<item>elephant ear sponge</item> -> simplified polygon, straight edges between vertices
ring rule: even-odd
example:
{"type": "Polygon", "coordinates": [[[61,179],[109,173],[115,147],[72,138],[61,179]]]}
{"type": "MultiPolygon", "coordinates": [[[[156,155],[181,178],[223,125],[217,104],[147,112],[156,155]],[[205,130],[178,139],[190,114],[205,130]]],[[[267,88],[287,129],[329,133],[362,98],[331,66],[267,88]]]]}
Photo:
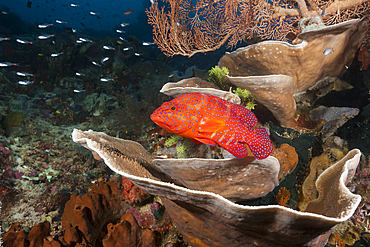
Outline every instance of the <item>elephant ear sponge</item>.
{"type": "Polygon", "coordinates": [[[18,110],[10,113],[5,117],[2,123],[4,129],[8,129],[13,127],[17,127],[21,126],[25,116],[23,112],[24,111],[18,110]]]}

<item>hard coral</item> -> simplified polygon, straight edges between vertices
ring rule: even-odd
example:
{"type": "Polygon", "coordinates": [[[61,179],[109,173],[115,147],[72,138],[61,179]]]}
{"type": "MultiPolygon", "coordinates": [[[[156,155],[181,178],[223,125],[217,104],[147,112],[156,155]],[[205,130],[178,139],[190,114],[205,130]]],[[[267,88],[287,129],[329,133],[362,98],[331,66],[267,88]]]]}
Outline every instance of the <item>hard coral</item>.
{"type": "Polygon", "coordinates": [[[298,37],[303,41],[299,44],[293,45],[286,42],[276,41],[266,41],[238,49],[234,52],[228,53],[221,58],[218,65],[227,67],[230,73],[227,77],[229,81],[238,87],[248,89],[256,100],[268,108],[280,122],[284,126],[290,126],[296,112],[296,102],[311,101],[316,98],[316,93],[330,87],[334,82],[336,77],[343,75],[348,69],[367,32],[368,19],[362,19],[352,20],[302,33],[298,37]],[[336,51],[329,54],[323,52],[328,48],[336,51]]]}
{"type": "Polygon", "coordinates": [[[307,206],[309,202],[317,198],[319,194],[316,188],[315,182],[317,178],[322,173],[335,162],[344,157],[343,152],[337,149],[331,149],[324,153],[319,156],[313,158],[309,165],[309,173],[303,183],[301,187],[302,192],[300,194],[300,199],[298,205],[301,211],[305,211],[307,206]]]}
{"type": "Polygon", "coordinates": [[[24,111],[19,110],[18,111],[14,111],[8,114],[3,121],[2,126],[6,129],[10,128],[15,127],[21,126],[25,116],[23,112],[24,111]]]}
{"type": "Polygon", "coordinates": [[[174,97],[176,97],[182,94],[195,92],[204,93],[219,97],[228,101],[232,103],[239,104],[242,102],[239,96],[229,91],[230,87],[226,87],[226,91],[218,89],[214,84],[205,81],[200,78],[196,77],[191,77],[193,78],[184,79],[178,82],[174,83],[166,83],[159,92],[174,97]]]}
{"type": "MultiPolygon", "coordinates": [[[[227,197],[240,198],[239,189],[248,174],[248,167],[238,169],[241,164],[251,162],[247,159],[242,159],[232,165],[231,159],[223,160],[229,162],[230,168],[225,170],[226,164],[213,159],[173,159],[153,160],[153,157],[149,158],[144,148],[129,141],[111,137],[102,133],[90,131],[80,131],[75,129],[72,135],[74,141],[97,153],[111,169],[129,179],[136,185],[151,194],[159,196],[169,214],[176,225],[192,246],[250,246],[255,245],[266,246],[324,246],[330,234],[338,223],[345,221],[351,216],[361,200],[361,196],[352,194],[345,186],[353,176],[360,159],[361,153],[357,148],[353,150],[319,176],[316,183],[320,196],[308,204],[306,212],[299,212],[276,205],[260,206],[247,206],[234,203],[227,197]],[[166,173],[172,175],[171,168],[187,171],[178,173],[177,179],[164,181],[163,178],[170,179],[157,171],[155,167],[163,161],[168,162],[166,173]],[[213,192],[206,192],[205,187],[211,187],[209,183],[220,185],[223,179],[235,187],[223,196],[219,195],[224,192],[225,186],[214,188],[213,192]],[[189,182],[188,178],[178,181],[185,175],[190,176],[194,183],[189,182]],[[196,188],[185,187],[182,183],[184,181],[196,188]],[[188,173],[195,173],[199,178],[193,177],[188,173]],[[194,229],[202,229],[202,231],[194,231],[194,229]],[[219,174],[214,174],[219,170],[219,174]]],[[[277,159],[271,157],[261,161],[267,163],[277,159]]],[[[263,182],[274,179],[266,177],[259,179],[263,182]]],[[[265,170],[272,169],[265,164],[265,170]]]]}

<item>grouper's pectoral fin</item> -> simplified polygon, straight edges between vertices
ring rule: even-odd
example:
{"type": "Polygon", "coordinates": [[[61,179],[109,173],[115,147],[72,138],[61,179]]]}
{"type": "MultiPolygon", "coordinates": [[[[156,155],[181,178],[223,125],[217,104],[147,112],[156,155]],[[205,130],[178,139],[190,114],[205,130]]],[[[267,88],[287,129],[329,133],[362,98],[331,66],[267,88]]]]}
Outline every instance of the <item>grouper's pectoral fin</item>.
{"type": "Polygon", "coordinates": [[[200,145],[201,144],[205,144],[214,146],[218,144],[217,143],[210,139],[200,137],[196,137],[196,138],[190,140],[193,142],[200,145]]]}
{"type": "Polygon", "coordinates": [[[225,122],[221,120],[212,119],[208,119],[206,120],[202,120],[199,125],[200,129],[199,131],[202,132],[209,133],[213,133],[218,131],[225,127],[225,122]]]}

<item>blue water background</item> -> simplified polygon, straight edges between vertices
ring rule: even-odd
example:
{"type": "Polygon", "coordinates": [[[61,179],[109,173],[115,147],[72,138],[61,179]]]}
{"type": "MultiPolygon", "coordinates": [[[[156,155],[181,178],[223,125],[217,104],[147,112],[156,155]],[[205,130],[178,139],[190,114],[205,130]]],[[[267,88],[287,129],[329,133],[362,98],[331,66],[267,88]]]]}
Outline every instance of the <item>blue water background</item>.
{"type": "Polygon", "coordinates": [[[44,23],[52,23],[56,26],[61,26],[69,27],[80,30],[89,29],[97,31],[93,33],[94,37],[103,37],[107,36],[114,37],[120,36],[115,29],[121,29],[125,31],[124,36],[134,35],[140,39],[150,41],[152,40],[151,26],[147,22],[147,18],[145,13],[145,9],[149,8],[151,4],[149,0],[126,0],[122,1],[116,0],[98,1],[100,0],[82,1],[62,1],[48,0],[32,1],[31,8],[27,7],[27,0],[3,0],[0,4],[0,11],[6,11],[8,7],[11,12],[17,13],[24,22],[29,22],[37,24],[44,23]],[[57,20],[66,21],[68,24],[58,24],[54,22],[57,20]],[[129,23],[127,27],[123,28],[119,25],[124,22],[129,23]],[[134,12],[125,16],[124,12],[131,9],[134,12]],[[100,13],[97,15],[91,15],[90,11],[100,13]],[[72,3],[80,5],[76,7],[71,6],[72,3]]]}

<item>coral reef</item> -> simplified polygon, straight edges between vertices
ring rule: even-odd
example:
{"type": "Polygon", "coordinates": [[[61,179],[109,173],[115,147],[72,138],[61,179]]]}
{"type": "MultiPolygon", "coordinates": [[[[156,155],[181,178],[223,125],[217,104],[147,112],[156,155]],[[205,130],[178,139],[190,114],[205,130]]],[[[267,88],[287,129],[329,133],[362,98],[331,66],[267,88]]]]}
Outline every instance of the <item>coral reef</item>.
{"type": "Polygon", "coordinates": [[[101,241],[103,236],[102,235],[103,228],[107,223],[115,221],[121,217],[129,206],[121,200],[120,195],[122,193],[114,182],[110,182],[106,184],[102,182],[101,186],[93,187],[89,193],[82,196],[77,196],[77,194],[72,194],[70,200],[66,203],[62,219],[62,231],[65,230],[65,235],[62,237],[61,242],[71,246],[74,243],[82,243],[93,246],[96,246],[97,241],[101,241]],[[78,237],[78,241],[76,241],[76,236],[80,236],[81,233],[82,237],[78,237]]]}
{"type": "MultiPolygon", "coordinates": [[[[139,213],[133,208],[128,208],[128,204],[121,200],[120,195],[121,191],[115,182],[102,183],[97,186],[93,186],[90,192],[82,196],[72,195],[70,199],[66,204],[62,218],[62,223],[63,227],[55,237],[50,236],[50,223],[47,221],[35,225],[28,233],[21,227],[19,223],[13,223],[10,228],[3,236],[4,247],[19,246],[30,247],[34,246],[41,247],[94,246],[102,246],[106,247],[119,246],[128,246],[155,247],[157,240],[162,241],[160,235],[173,229],[164,208],[158,201],[150,205],[150,213],[139,213]]],[[[169,239],[163,239],[164,243],[169,239]]]]}
{"type": "MultiPolygon", "coordinates": [[[[348,152],[346,156],[330,167],[317,178],[316,185],[320,195],[317,199],[310,202],[306,208],[306,212],[299,212],[276,205],[253,207],[238,205],[215,193],[205,192],[203,188],[207,183],[197,183],[199,190],[189,189],[177,183],[169,183],[162,180],[165,176],[157,171],[153,161],[158,165],[158,161],[169,163],[167,173],[173,168],[181,168],[191,172],[194,160],[202,163],[202,159],[192,159],[179,165],[177,163],[186,159],[172,159],[157,160],[149,159],[144,149],[138,145],[128,141],[110,137],[102,133],[75,130],[72,134],[73,140],[99,155],[112,170],[128,178],[136,185],[146,191],[160,196],[167,210],[182,233],[192,245],[196,246],[220,244],[224,245],[253,244],[259,243],[265,246],[305,245],[310,246],[324,245],[335,226],[351,217],[361,200],[360,196],[352,194],[345,186],[352,178],[355,173],[361,154],[357,149],[348,152]],[[276,224],[285,224],[282,231],[276,228],[276,224]],[[156,172],[155,176],[143,167],[147,167],[156,172]],[[284,215],[284,220],[280,221],[276,215],[284,215]],[[210,229],[200,232],[193,229],[210,229]],[[213,234],[216,230],[219,234],[213,234]]],[[[226,169],[231,172],[235,169],[236,175],[225,174],[230,182],[238,174],[235,168],[241,165],[226,169]]],[[[218,160],[204,160],[208,172],[210,166],[214,166],[218,160]]],[[[239,193],[237,188],[225,194],[230,198],[234,198],[233,193],[239,193]]],[[[202,176],[207,178],[208,174],[213,174],[205,171],[202,176]]],[[[276,158],[268,157],[265,161],[270,164],[269,158],[276,158]]],[[[266,178],[259,181],[267,182],[266,178]]],[[[221,186],[221,192],[226,186],[221,186]]],[[[178,178],[184,176],[183,172],[178,178]]],[[[212,184],[215,184],[211,178],[212,184]]]]}
{"type": "MultiPolygon", "coordinates": [[[[19,223],[13,223],[8,231],[4,234],[3,239],[4,243],[4,247],[15,247],[22,246],[26,247],[30,246],[34,247],[39,246],[37,247],[47,246],[43,244],[45,240],[49,235],[50,227],[50,223],[47,221],[36,225],[32,228],[28,234],[21,228],[19,223]]],[[[53,245],[56,246],[62,246],[60,245],[53,245]]]]}
{"type": "Polygon", "coordinates": [[[361,70],[367,70],[370,63],[370,54],[368,50],[365,46],[366,45],[362,45],[359,50],[358,59],[358,60],[362,62],[362,65],[361,70]]]}
{"type": "Polygon", "coordinates": [[[284,126],[290,126],[296,111],[296,102],[311,101],[316,98],[318,93],[324,95],[327,90],[337,77],[345,73],[351,64],[356,52],[365,36],[367,29],[367,18],[353,20],[303,33],[298,36],[303,41],[299,44],[293,45],[285,42],[275,41],[266,41],[242,48],[223,56],[220,60],[218,65],[227,67],[229,71],[228,80],[238,87],[248,89],[256,100],[268,108],[280,122],[284,126]],[[324,54],[327,48],[334,49],[335,53],[324,54]]]}
{"type": "Polygon", "coordinates": [[[281,187],[283,188],[280,188],[277,197],[276,195],[276,199],[279,205],[282,206],[286,207],[291,195],[289,191],[289,189],[288,191],[285,187],[281,187]]]}
{"type": "Polygon", "coordinates": [[[65,202],[69,199],[70,194],[75,193],[85,193],[85,189],[93,182],[101,178],[105,179],[109,177],[105,169],[89,155],[78,150],[78,146],[74,146],[70,141],[68,132],[70,127],[66,126],[61,127],[52,125],[48,120],[38,115],[36,110],[36,113],[29,113],[31,117],[27,114],[23,124],[23,131],[21,136],[11,136],[4,139],[0,145],[0,186],[3,192],[1,196],[2,210],[0,217],[2,221],[11,223],[18,222],[24,227],[31,227],[43,221],[48,220],[51,224],[50,228],[53,235],[60,229],[60,219],[65,202]]]}
{"type": "MultiPolygon", "coordinates": [[[[288,75],[272,77],[281,80],[282,91],[291,90],[297,103],[297,110],[292,126],[295,130],[274,125],[277,121],[262,103],[254,99],[255,91],[238,88],[226,81],[226,67],[213,67],[222,54],[210,54],[192,59],[163,58],[156,46],[148,46],[133,36],[94,38],[56,24],[44,31],[53,33],[51,38],[45,40],[36,36],[45,30],[24,23],[7,9],[2,9],[0,15],[0,29],[5,40],[1,41],[0,56],[14,65],[0,68],[0,222],[0,246],[19,246],[170,246],[182,247],[202,245],[246,245],[260,241],[277,242],[276,246],[301,241],[306,243],[315,236],[302,231],[298,233],[307,239],[297,239],[300,219],[294,222],[296,229],[287,228],[287,234],[282,236],[276,225],[284,227],[279,219],[289,220],[296,217],[299,191],[306,190],[310,199],[307,208],[316,214],[308,216],[308,221],[318,223],[312,227],[318,235],[347,218],[337,226],[329,239],[329,244],[362,244],[369,229],[370,218],[369,183],[369,131],[370,107],[368,103],[369,71],[364,70],[368,63],[368,47],[362,46],[358,54],[363,67],[357,61],[349,66],[348,54],[355,48],[348,46],[343,52],[329,43],[319,44],[315,62],[321,61],[323,67],[335,57],[341,61],[337,68],[339,74],[346,64],[349,70],[342,78],[323,90],[310,87],[305,99],[294,93],[295,81],[310,81],[311,75],[283,72],[294,67],[282,56],[285,50],[266,53],[272,60],[277,56],[279,70],[288,75]],[[160,128],[154,128],[149,115],[163,102],[186,92],[203,92],[252,108],[262,125],[267,128],[274,145],[274,153],[267,160],[257,161],[252,158],[237,160],[229,153],[218,146],[199,145],[172,135],[160,128]],[[320,167],[339,164],[345,166],[358,158],[358,150],[347,151],[359,147],[364,152],[354,178],[348,185],[349,191],[362,196],[361,202],[356,206],[358,198],[349,193],[336,180],[320,187],[342,187],[346,205],[334,204],[336,212],[327,210],[325,200],[336,201],[335,192],[322,198],[321,188],[315,189],[313,177],[321,173],[320,167]],[[86,131],[92,129],[111,135],[93,133],[81,143],[87,150],[71,140],[71,133],[74,128],[86,131]],[[311,182],[301,186],[310,164],[314,170],[316,160],[319,168],[308,177],[311,182]],[[222,85],[222,90],[207,81],[208,76],[222,85]],[[336,91],[316,101],[317,95],[322,96],[332,88],[336,91]],[[325,111],[318,113],[318,109],[310,111],[320,105],[328,106],[325,111]],[[322,220],[323,216],[331,216],[331,225],[322,220]],[[349,155],[342,159],[336,150],[349,155]],[[23,45],[15,39],[33,42],[23,45]],[[348,208],[340,217],[341,206],[348,208]],[[261,213],[257,220],[253,220],[254,213],[261,213]],[[249,213],[250,205],[258,210],[249,213]],[[331,136],[334,130],[341,137],[331,136]],[[251,235],[250,239],[242,240],[246,235],[251,235]],[[325,212],[319,212],[322,204],[325,212]],[[254,232],[263,232],[257,237],[254,232]],[[298,100],[309,100],[301,104],[298,100]]],[[[294,49],[294,57],[308,46],[310,30],[301,44],[287,46],[294,49]]],[[[349,22],[357,25],[353,37],[362,31],[364,20],[349,22]]],[[[258,67],[260,61],[252,60],[247,69],[258,67]]],[[[250,54],[248,60],[265,54],[262,49],[258,53],[250,54]]],[[[242,60],[237,60],[238,68],[244,70],[242,60]]],[[[320,176],[326,179],[331,172],[324,171],[320,176]]],[[[275,86],[270,92],[282,96],[275,86]]],[[[336,176],[346,177],[344,172],[335,171],[336,176]]],[[[343,22],[341,32],[350,25],[343,22]]],[[[325,234],[319,242],[324,243],[327,238],[325,234]]],[[[236,72],[228,67],[233,78],[236,72]]],[[[325,40],[336,39],[331,34],[325,40]]],[[[321,72],[315,69],[314,77],[321,72]]],[[[319,36],[321,31],[312,31],[319,36]]]]}
{"type": "Polygon", "coordinates": [[[154,232],[148,229],[141,229],[138,225],[131,213],[127,213],[115,224],[111,223],[107,225],[108,232],[102,241],[104,247],[116,247],[127,246],[148,247],[155,247],[156,245],[154,232]]]}
{"type": "Polygon", "coordinates": [[[230,102],[237,104],[241,104],[241,99],[237,95],[227,91],[220,90],[213,84],[203,80],[197,77],[192,77],[194,78],[184,79],[176,83],[167,83],[161,88],[160,92],[173,97],[176,97],[182,94],[194,92],[205,93],[222,98],[230,102]]]}
{"type": "Polygon", "coordinates": [[[194,143],[189,140],[178,135],[172,135],[165,141],[164,146],[168,148],[175,147],[176,151],[176,156],[173,157],[180,158],[188,158],[189,154],[190,156],[190,151],[194,145],[193,146],[194,143]]]}
{"type": "Polygon", "coordinates": [[[315,181],[325,170],[336,162],[344,157],[343,151],[336,149],[331,149],[326,152],[312,159],[309,165],[309,173],[306,178],[302,185],[301,189],[302,191],[300,201],[298,205],[301,211],[305,211],[308,204],[311,201],[318,198],[319,194],[316,188],[315,181]]]}
{"type": "Polygon", "coordinates": [[[262,196],[273,190],[278,184],[278,175],[279,165],[278,160],[273,157],[269,157],[263,160],[256,160],[249,156],[248,158],[241,160],[233,158],[229,159],[219,159],[215,160],[209,159],[159,159],[155,160],[155,164],[164,172],[181,183],[188,188],[197,190],[201,190],[211,192],[216,192],[222,196],[232,201],[239,201],[257,198],[262,196]],[[192,163],[192,167],[190,169],[188,163],[192,163]],[[175,161],[176,165],[174,166],[175,161]]]}
{"type": "MultiPolygon", "coordinates": [[[[369,177],[370,171],[370,167],[369,156],[362,155],[361,160],[359,165],[352,181],[348,184],[348,188],[352,191],[362,196],[361,202],[356,209],[356,210],[352,217],[347,221],[340,224],[335,230],[336,235],[336,239],[339,238],[343,243],[356,246],[359,243],[368,244],[368,240],[365,239],[362,235],[370,230],[370,209],[369,205],[370,201],[369,195],[370,191],[370,181],[369,177]],[[357,240],[359,240],[356,244],[354,244],[357,240]]],[[[329,239],[329,243],[334,244],[333,236],[329,239]]]]}
{"type": "Polygon", "coordinates": [[[16,111],[14,111],[8,114],[4,119],[2,123],[3,127],[6,129],[12,128],[13,127],[17,127],[21,126],[23,121],[25,117],[25,114],[20,110],[16,111]]]}
{"type": "Polygon", "coordinates": [[[163,205],[159,202],[155,202],[150,206],[150,210],[142,212],[140,212],[135,208],[131,207],[126,211],[132,214],[135,218],[139,226],[143,227],[144,228],[148,228],[154,230],[159,230],[163,232],[165,230],[170,230],[172,226],[168,224],[168,214],[164,216],[165,209],[163,205]]]}
{"type": "Polygon", "coordinates": [[[122,194],[122,198],[130,203],[136,203],[141,201],[146,194],[146,192],[145,192],[136,186],[129,180],[126,178],[122,176],[122,190],[123,190],[122,194]]]}
{"type": "Polygon", "coordinates": [[[38,174],[38,176],[31,177],[25,176],[23,174],[22,178],[30,180],[38,181],[39,180],[43,180],[47,179],[50,183],[51,181],[51,180],[59,175],[59,171],[52,168],[52,165],[49,165],[47,169],[38,174]]]}
{"type": "Polygon", "coordinates": [[[278,176],[280,181],[283,180],[286,175],[291,173],[296,167],[298,163],[298,155],[294,148],[295,147],[293,147],[286,143],[283,143],[279,148],[275,148],[272,153],[271,155],[279,160],[280,166],[279,174],[278,176]]]}
{"type": "MultiPolygon", "coordinates": [[[[323,26],[328,26],[357,18],[363,18],[369,15],[369,1],[348,1],[344,4],[338,1],[332,1],[322,0],[318,2],[309,0],[296,4],[291,2],[269,1],[265,0],[254,2],[237,1],[233,2],[226,1],[208,2],[201,1],[191,4],[184,0],[158,0],[146,11],[149,22],[153,28],[154,41],[165,55],[170,56],[181,55],[190,57],[197,53],[207,53],[218,49],[227,43],[229,47],[235,46],[241,41],[252,42],[257,39],[268,40],[285,40],[297,41],[297,34],[323,26]]],[[[369,31],[365,30],[364,36],[366,36],[364,43],[369,44],[369,31]]]]}
{"type": "Polygon", "coordinates": [[[328,107],[320,106],[310,111],[310,119],[313,121],[324,121],[325,123],[323,126],[321,131],[322,139],[325,140],[330,136],[334,134],[337,129],[343,125],[350,119],[354,117],[359,114],[359,109],[355,108],[341,107],[328,107]]]}

